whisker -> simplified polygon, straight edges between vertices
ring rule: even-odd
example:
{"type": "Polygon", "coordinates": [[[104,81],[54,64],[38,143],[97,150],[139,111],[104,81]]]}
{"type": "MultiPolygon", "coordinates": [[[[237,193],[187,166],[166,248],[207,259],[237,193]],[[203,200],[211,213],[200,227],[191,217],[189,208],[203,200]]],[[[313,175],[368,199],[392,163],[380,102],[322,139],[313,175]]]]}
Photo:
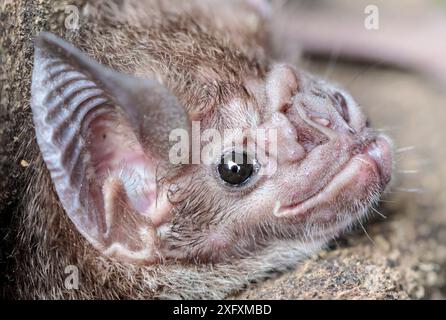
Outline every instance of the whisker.
{"type": "Polygon", "coordinates": [[[368,233],[360,220],[358,220],[361,227],[367,237],[371,242],[374,246],[375,245],[375,241],[372,239],[368,233]]]}
{"type": "Polygon", "coordinates": [[[414,193],[423,192],[423,190],[419,188],[397,188],[397,190],[403,191],[411,193],[414,193]]]}
{"type": "Polygon", "coordinates": [[[333,74],[335,66],[338,60],[339,56],[340,48],[334,48],[330,53],[329,62],[326,68],[325,74],[323,75],[323,79],[328,80],[329,80],[330,76],[333,74]]]}
{"type": "Polygon", "coordinates": [[[333,239],[335,243],[337,248],[340,248],[340,246],[336,238],[337,237],[333,238],[333,239]]]}
{"type": "Polygon", "coordinates": [[[398,173],[407,174],[416,174],[420,172],[417,170],[399,170],[398,173]]]}
{"type": "Polygon", "coordinates": [[[387,219],[387,216],[386,216],[373,207],[370,207],[372,210],[384,219],[387,219]]]}
{"type": "Polygon", "coordinates": [[[415,146],[406,146],[408,147],[403,147],[396,150],[395,153],[401,153],[414,150],[415,148],[415,146]]]}
{"type": "Polygon", "coordinates": [[[392,127],[385,127],[377,129],[374,129],[374,131],[379,132],[385,132],[396,131],[401,129],[402,128],[398,126],[394,126],[392,127]]]}
{"type": "MultiPolygon", "coordinates": [[[[424,193],[424,190],[419,188],[396,188],[396,190],[400,192],[411,193],[424,193]]],[[[397,192],[393,191],[389,191],[389,193],[399,193],[397,192]]]]}
{"type": "Polygon", "coordinates": [[[369,72],[376,68],[376,69],[385,63],[383,59],[380,60],[382,61],[377,61],[377,62],[372,64],[368,66],[364,69],[359,72],[353,77],[352,78],[350,82],[345,85],[345,86],[347,89],[351,89],[354,85],[356,85],[360,82],[359,80],[363,77],[369,72]]]}

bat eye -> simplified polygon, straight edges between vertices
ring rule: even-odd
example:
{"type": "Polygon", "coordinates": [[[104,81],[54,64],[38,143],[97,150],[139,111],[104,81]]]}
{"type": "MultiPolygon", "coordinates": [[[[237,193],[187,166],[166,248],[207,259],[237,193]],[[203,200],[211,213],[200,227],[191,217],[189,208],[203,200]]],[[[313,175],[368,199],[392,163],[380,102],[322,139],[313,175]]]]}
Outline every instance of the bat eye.
{"type": "Polygon", "coordinates": [[[255,165],[249,158],[246,152],[240,153],[233,151],[222,156],[220,163],[217,168],[220,178],[227,183],[233,186],[241,185],[247,182],[255,172],[255,165]]]}

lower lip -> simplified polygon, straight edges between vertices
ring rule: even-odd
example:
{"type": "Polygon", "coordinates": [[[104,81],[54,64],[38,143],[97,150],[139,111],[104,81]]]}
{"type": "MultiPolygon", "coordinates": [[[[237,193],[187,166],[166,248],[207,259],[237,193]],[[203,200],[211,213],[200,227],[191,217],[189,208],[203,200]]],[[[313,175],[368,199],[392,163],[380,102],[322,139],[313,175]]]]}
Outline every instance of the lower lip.
{"type": "Polygon", "coordinates": [[[391,178],[392,168],[392,155],[390,143],[386,139],[382,137],[378,137],[377,139],[365,148],[363,154],[368,157],[374,162],[379,174],[381,180],[381,184],[384,186],[389,182],[391,178]]]}
{"type": "MultiPolygon", "coordinates": [[[[342,175],[354,175],[352,171],[352,166],[357,166],[356,172],[359,172],[358,163],[360,163],[362,167],[366,166],[371,168],[379,178],[381,186],[384,188],[386,184],[390,181],[392,169],[392,159],[390,143],[384,138],[379,137],[364,148],[360,154],[356,155],[346,164],[345,168],[338,173],[320,192],[301,202],[293,205],[286,205],[275,215],[279,217],[304,214],[305,212],[324,200],[325,199],[317,199],[323,194],[328,192],[327,197],[332,198],[337,196],[334,192],[330,194],[329,190],[341,180],[341,183],[345,183],[346,180],[342,181],[342,175]]],[[[371,172],[369,168],[367,172],[371,172]]]]}

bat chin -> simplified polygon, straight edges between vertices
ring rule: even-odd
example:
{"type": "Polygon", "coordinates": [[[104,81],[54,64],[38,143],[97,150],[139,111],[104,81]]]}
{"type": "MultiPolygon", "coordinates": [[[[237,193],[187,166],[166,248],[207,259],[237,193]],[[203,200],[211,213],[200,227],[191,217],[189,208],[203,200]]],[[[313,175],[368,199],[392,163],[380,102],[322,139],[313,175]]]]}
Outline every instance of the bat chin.
{"type": "Polygon", "coordinates": [[[355,216],[357,212],[365,208],[383,192],[390,180],[392,172],[392,163],[391,146],[386,137],[377,137],[370,142],[353,155],[343,168],[336,174],[330,182],[317,193],[308,198],[303,201],[293,204],[282,206],[274,211],[275,216],[279,218],[292,218],[302,221],[307,221],[311,223],[328,223],[343,220],[340,216],[347,214],[355,216]],[[344,212],[342,215],[338,212],[344,212]]]}

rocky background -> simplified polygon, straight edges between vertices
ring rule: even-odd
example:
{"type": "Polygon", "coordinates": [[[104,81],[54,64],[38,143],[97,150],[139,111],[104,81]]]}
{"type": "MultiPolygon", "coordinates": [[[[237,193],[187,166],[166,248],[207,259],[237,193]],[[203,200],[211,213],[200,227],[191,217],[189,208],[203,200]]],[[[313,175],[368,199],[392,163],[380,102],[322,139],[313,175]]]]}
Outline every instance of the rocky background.
{"type": "MultiPolygon", "coordinates": [[[[371,63],[346,63],[332,56],[316,60],[311,58],[302,60],[303,67],[346,87],[364,107],[371,118],[373,126],[391,136],[395,142],[396,156],[395,182],[378,209],[381,214],[371,211],[371,221],[363,229],[359,228],[333,243],[325,250],[305,261],[294,270],[260,284],[253,284],[251,288],[239,294],[236,298],[271,299],[442,299],[446,298],[446,168],[444,160],[446,156],[446,87],[417,74],[371,63]]],[[[3,238],[15,206],[25,187],[20,180],[33,165],[16,153],[20,141],[35,139],[32,131],[25,137],[16,136],[17,128],[31,121],[29,102],[30,79],[33,53],[32,39],[41,29],[65,34],[69,40],[72,31],[66,29],[65,22],[69,13],[65,12],[67,5],[74,4],[80,7],[83,1],[17,0],[0,0],[0,237],[3,238]]],[[[386,8],[397,10],[435,5],[442,10],[446,10],[440,1],[395,1],[386,1],[386,8]]],[[[9,248],[2,242],[0,257],[0,274],[2,282],[10,276],[2,272],[9,248]]],[[[330,5],[348,5],[352,1],[330,1],[330,5]]]]}
{"type": "MultiPolygon", "coordinates": [[[[35,139],[33,132],[29,132],[24,136],[18,136],[19,128],[24,126],[29,127],[32,121],[29,103],[30,93],[30,86],[33,58],[33,44],[32,40],[41,30],[46,30],[64,34],[69,38],[72,31],[64,27],[67,16],[66,9],[69,4],[76,4],[79,8],[83,1],[33,0],[0,0],[0,238],[1,242],[0,251],[0,284],[10,280],[10,275],[4,272],[8,255],[12,244],[5,241],[6,232],[18,203],[26,187],[22,181],[26,174],[33,169],[33,165],[18,152],[20,145],[35,139]]],[[[0,286],[2,297],[4,287],[0,286]]]]}

